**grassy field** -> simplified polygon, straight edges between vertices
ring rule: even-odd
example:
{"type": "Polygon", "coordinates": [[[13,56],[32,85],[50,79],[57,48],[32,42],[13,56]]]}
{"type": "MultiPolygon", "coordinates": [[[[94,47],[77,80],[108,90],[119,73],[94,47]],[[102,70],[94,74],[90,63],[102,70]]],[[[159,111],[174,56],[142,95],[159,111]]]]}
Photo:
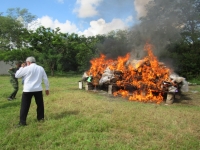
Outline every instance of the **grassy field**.
{"type": "Polygon", "coordinates": [[[167,106],[163,103],[159,104],[150,103],[132,102],[122,98],[109,95],[104,91],[87,91],[78,89],[78,82],[82,76],[76,76],[54,77],[49,77],[50,85],[50,96],[44,96],[45,106],[45,117],[46,121],[42,123],[37,122],[36,117],[36,105],[33,98],[27,121],[28,126],[17,128],[15,126],[19,120],[20,101],[22,90],[21,84],[20,89],[17,95],[17,99],[13,101],[7,101],[8,96],[12,90],[8,76],[0,76],[0,136],[0,150],[44,150],[42,149],[55,150],[141,150],[200,150],[200,85],[190,86],[190,91],[184,95],[172,105],[167,106]]]}

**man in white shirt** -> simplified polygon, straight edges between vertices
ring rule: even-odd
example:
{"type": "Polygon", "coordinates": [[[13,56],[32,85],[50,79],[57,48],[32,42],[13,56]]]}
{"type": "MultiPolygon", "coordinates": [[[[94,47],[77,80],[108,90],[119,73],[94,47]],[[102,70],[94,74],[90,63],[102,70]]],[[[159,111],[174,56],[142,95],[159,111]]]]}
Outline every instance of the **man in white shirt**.
{"type": "Polygon", "coordinates": [[[27,66],[23,65],[21,67],[15,74],[16,79],[17,78],[21,78],[23,77],[24,82],[23,89],[21,106],[20,113],[20,119],[19,126],[23,126],[27,125],[26,123],[26,119],[28,114],[31,102],[32,96],[34,96],[37,107],[37,120],[40,121],[44,120],[44,104],[42,90],[42,81],[44,82],[45,86],[45,91],[46,95],[49,95],[49,85],[48,78],[44,69],[40,66],[36,64],[36,61],[34,57],[28,57],[26,60],[27,66]]]}

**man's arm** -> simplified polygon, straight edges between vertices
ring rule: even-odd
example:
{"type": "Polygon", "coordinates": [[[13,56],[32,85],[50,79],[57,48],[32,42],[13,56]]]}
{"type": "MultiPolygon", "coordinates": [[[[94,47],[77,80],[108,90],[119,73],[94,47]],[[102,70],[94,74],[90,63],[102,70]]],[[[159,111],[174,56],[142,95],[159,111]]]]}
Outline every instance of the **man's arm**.
{"type": "MultiPolygon", "coordinates": [[[[49,95],[49,83],[48,78],[45,71],[43,71],[43,79],[45,86],[45,91],[46,95],[49,95]]],[[[43,70],[44,70],[44,69],[43,68],[43,70]]]]}
{"type": "Polygon", "coordinates": [[[19,71],[18,69],[17,72],[16,71],[15,75],[16,78],[20,78],[26,75],[27,73],[27,68],[25,67],[26,68],[20,67],[19,71]]]}

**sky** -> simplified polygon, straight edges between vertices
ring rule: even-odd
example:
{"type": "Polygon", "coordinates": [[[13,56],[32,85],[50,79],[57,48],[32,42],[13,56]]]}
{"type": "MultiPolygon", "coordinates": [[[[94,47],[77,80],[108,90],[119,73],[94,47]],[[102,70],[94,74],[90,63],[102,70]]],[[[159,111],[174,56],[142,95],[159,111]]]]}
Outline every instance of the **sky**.
{"type": "Polygon", "coordinates": [[[62,33],[76,33],[80,35],[90,36],[94,36],[98,34],[105,34],[113,30],[126,29],[138,23],[139,19],[138,18],[145,15],[145,4],[147,4],[149,0],[1,0],[0,11],[5,15],[8,8],[13,8],[28,9],[29,13],[37,16],[36,22],[29,24],[30,29],[36,28],[40,25],[54,29],[58,27],[62,33]]]}

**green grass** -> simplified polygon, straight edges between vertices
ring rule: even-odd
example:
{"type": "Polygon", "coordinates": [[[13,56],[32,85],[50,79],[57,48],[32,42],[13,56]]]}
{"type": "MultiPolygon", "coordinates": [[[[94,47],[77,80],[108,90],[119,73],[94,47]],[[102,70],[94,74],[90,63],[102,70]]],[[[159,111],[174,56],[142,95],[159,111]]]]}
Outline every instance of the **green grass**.
{"type": "MultiPolygon", "coordinates": [[[[65,150],[109,150],[134,150],[132,149],[141,150],[200,150],[200,97],[199,92],[195,93],[189,92],[189,95],[184,95],[183,99],[184,103],[181,101],[169,106],[164,105],[164,103],[158,104],[151,103],[131,102],[123,98],[110,96],[104,91],[87,91],[78,89],[78,82],[82,76],[78,76],[55,77],[50,77],[50,96],[44,96],[45,108],[45,117],[46,121],[42,123],[37,122],[36,117],[36,105],[33,98],[27,120],[28,126],[24,127],[16,128],[15,127],[19,120],[19,114],[22,89],[21,85],[15,101],[7,101],[7,97],[12,90],[8,76],[0,76],[0,126],[0,149],[5,150],[28,150],[32,149],[65,150]]],[[[192,92],[199,88],[199,86],[192,86],[192,92]]]]}
{"type": "Polygon", "coordinates": [[[200,77],[198,77],[196,78],[191,79],[188,81],[192,84],[196,84],[200,85],[200,77]]]}

